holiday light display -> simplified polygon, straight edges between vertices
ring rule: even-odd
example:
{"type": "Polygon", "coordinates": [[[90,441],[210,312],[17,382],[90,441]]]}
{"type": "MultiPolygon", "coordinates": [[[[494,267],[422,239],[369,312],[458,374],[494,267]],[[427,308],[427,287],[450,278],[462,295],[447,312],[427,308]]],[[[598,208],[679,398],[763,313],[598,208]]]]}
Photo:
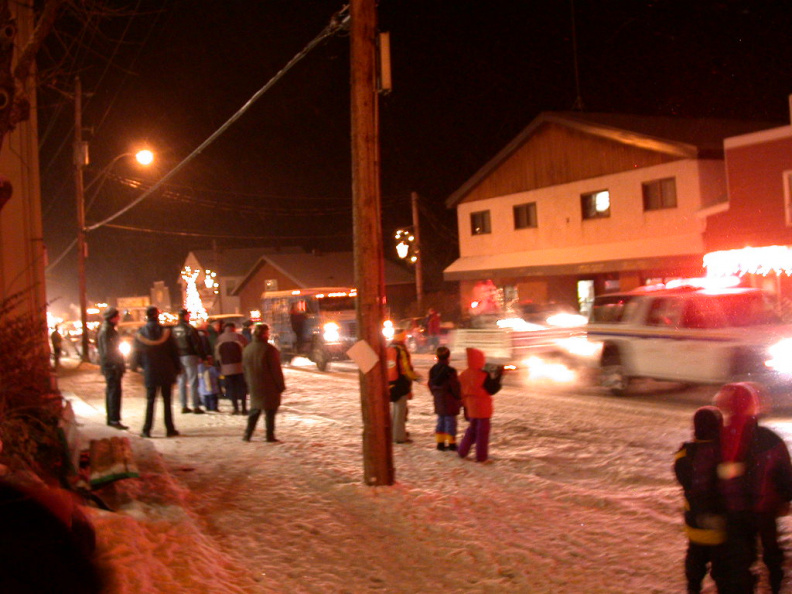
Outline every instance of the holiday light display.
{"type": "Polygon", "coordinates": [[[792,250],[786,246],[767,246],[758,248],[748,247],[741,249],[719,251],[706,254],[703,260],[703,264],[707,272],[707,276],[742,276],[746,274],[754,274],[764,276],[771,274],[792,276],[792,250]]]}
{"type": "Polygon", "coordinates": [[[184,306],[190,313],[192,320],[205,320],[208,316],[201,299],[197,286],[197,280],[202,271],[198,270],[194,271],[189,267],[185,267],[181,274],[182,278],[186,284],[186,293],[184,306]]]}

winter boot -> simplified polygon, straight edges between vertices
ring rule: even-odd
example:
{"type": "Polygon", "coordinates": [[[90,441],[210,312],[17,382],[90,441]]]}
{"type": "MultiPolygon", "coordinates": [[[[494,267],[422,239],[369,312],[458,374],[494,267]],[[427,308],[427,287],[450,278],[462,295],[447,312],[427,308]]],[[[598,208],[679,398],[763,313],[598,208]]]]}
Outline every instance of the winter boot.
{"type": "Polygon", "coordinates": [[[437,441],[436,449],[439,451],[446,451],[446,444],[447,434],[443,433],[436,433],[436,443],[437,441]]]}

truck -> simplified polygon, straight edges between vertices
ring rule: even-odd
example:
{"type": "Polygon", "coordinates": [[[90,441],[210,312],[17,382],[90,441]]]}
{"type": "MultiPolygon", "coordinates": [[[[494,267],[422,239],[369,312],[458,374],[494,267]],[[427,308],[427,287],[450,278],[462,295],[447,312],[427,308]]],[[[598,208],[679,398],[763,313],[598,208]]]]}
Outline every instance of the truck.
{"type": "Polygon", "coordinates": [[[347,359],[347,351],[356,341],[357,326],[356,321],[356,289],[348,287],[320,287],[319,288],[271,291],[266,291],[261,300],[261,321],[269,324],[271,340],[281,352],[282,360],[288,364],[294,357],[305,357],[314,362],[320,371],[327,371],[330,362],[347,359]]]}

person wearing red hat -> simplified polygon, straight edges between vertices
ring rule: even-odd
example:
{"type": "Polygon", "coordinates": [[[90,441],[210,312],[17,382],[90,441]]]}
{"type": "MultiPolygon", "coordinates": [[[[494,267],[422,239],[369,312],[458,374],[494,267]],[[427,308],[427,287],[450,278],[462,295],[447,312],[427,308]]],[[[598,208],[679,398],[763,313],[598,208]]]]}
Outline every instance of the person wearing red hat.
{"type": "Polygon", "coordinates": [[[723,413],[725,422],[721,440],[721,461],[718,467],[719,489],[726,510],[727,538],[724,551],[725,586],[720,593],[752,593],[756,579],[750,569],[757,556],[757,538],[762,542],[762,558],[768,570],[771,589],[774,594],[780,592],[784,576],[783,568],[784,554],[778,540],[777,517],[787,514],[792,496],[792,464],[787,447],[782,438],[771,430],[758,424],[761,407],[759,387],[749,381],[724,385],[716,395],[713,402],[723,413]]]}

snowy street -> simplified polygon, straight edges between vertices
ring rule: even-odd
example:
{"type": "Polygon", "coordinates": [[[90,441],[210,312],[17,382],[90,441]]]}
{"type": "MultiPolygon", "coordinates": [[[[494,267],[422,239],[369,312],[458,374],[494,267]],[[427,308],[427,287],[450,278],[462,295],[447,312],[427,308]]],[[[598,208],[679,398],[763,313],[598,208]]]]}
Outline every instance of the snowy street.
{"type": "MultiPolygon", "coordinates": [[[[205,592],[393,592],[668,593],[685,591],[682,562],[686,543],[682,528],[682,497],[671,470],[674,451],[690,436],[692,412],[710,401],[715,388],[686,389],[651,383],[632,396],[617,398],[590,387],[574,388],[524,382],[514,375],[496,397],[491,440],[491,464],[481,465],[435,449],[432,400],[424,383],[415,387],[407,425],[414,443],[393,445],[397,484],[392,487],[368,487],[363,484],[358,376],[351,364],[339,364],[323,375],[310,368],[285,368],[287,388],[277,422],[278,445],[264,442],[261,421],[251,444],[241,441],[245,417],[229,415],[230,401],[221,400],[222,414],[181,414],[176,393],[173,410],[180,438],[165,439],[160,402],[151,441],[139,439],[145,405],[140,375],[128,372],[124,380],[123,420],[133,441],[153,444],[179,485],[189,489],[183,498],[188,518],[205,537],[198,544],[172,529],[155,548],[194,547],[199,563],[151,569],[144,553],[114,567],[131,582],[148,584],[146,592],[196,592],[196,585],[178,575],[205,571],[205,592]]],[[[104,414],[103,378],[93,365],[64,370],[58,383],[104,414]]],[[[764,421],[792,444],[792,419],[786,411],[764,421]]],[[[432,357],[414,356],[417,368],[426,378],[432,357]]],[[[113,592],[144,591],[119,579],[113,592]]],[[[150,522],[153,514],[136,511],[135,518],[150,522]]],[[[792,529],[788,517],[782,526],[787,536],[792,529]]],[[[99,520],[117,527],[104,513],[99,520]]],[[[460,438],[466,424],[460,417],[460,438]]],[[[104,546],[115,547],[108,535],[104,546]]],[[[709,580],[705,592],[715,592],[709,580]]]]}

